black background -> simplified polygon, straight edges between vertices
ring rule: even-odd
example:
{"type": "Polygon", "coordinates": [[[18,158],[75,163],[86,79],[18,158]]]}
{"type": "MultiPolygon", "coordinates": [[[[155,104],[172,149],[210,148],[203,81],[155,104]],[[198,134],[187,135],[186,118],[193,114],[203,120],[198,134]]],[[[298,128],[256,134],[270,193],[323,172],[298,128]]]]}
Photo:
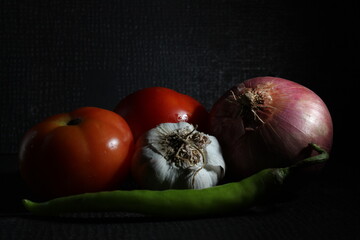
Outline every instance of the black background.
{"type": "Polygon", "coordinates": [[[229,238],[260,239],[300,239],[320,237],[324,239],[351,239],[360,238],[357,228],[359,224],[359,188],[356,183],[358,169],[356,152],[357,98],[358,87],[356,63],[358,40],[358,8],[350,1],[335,1],[326,4],[288,1],[243,0],[201,1],[123,1],[0,1],[0,85],[1,92],[0,123],[0,189],[1,193],[0,210],[0,239],[24,239],[33,234],[35,239],[90,239],[120,237],[128,239],[155,239],[207,237],[211,239],[229,238]],[[20,199],[29,195],[18,174],[18,150],[20,140],[26,130],[46,117],[56,113],[65,112],[84,106],[96,106],[112,110],[120,99],[132,92],[145,87],[154,86],[168,87],[196,98],[209,110],[216,99],[231,86],[252,77],[266,75],[286,78],[304,85],[316,92],[328,106],[334,121],[334,144],[331,158],[322,175],[308,186],[301,188],[291,199],[277,204],[270,209],[216,218],[167,220],[150,218],[123,213],[78,215],[69,218],[51,219],[37,218],[25,213],[20,204],[20,199]]]}

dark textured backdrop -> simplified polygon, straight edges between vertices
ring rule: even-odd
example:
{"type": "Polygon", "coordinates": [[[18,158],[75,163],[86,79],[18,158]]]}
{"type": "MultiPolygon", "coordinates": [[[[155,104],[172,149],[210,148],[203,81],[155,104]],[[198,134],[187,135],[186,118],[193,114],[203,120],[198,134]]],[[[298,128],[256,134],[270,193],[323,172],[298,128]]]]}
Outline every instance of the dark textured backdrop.
{"type": "Polygon", "coordinates": [[[356,159],[346,132],[358,121],[354,114],[356,94],[352,91],[358,88],[355,64],[358,28],[355,24],[360,11],[349,1],[322,4],[290,1],[241,0],[203,1],[114,1],[42,1],[0,0],[0,155],[0,187],[5,192],[1,199],[0,239],[19,239],[34,231],[38,239],[56,239],[61,238],[94,239],[101,235],[105,239],[115,234],[129,238],[147,237],[157,239],[166,238],[171,235],[188,237],[199,235],[215,238],[242,236],[254,239],[271,238],[286,239],[299,235],[302,239],[306,237],[345,238],[357,232],[355,228],[359,223],[359,187],[352,183],[359,168],[352,166],[356,159]],[[294,200],[283,204],[277,210],[263,213],[211,219],[166,221],[133,217],[105,215],[103,220],[89,218],[65,221],[36,219],[23,215],[19,200],[27,193],[17,173],[17,155],[20,139],[27,129],[47,116],[85,106],[95,106],[112,109],[121,98],[138,89],[151,86],[164,86],[192,96],[197,99],[210,109],[214,101],[229,87],[248,78],[265,75],[283,77],[300,83],[314,90],[327,104],[333,117],[335,132],[332,158],[323,177],[294,200]]]}

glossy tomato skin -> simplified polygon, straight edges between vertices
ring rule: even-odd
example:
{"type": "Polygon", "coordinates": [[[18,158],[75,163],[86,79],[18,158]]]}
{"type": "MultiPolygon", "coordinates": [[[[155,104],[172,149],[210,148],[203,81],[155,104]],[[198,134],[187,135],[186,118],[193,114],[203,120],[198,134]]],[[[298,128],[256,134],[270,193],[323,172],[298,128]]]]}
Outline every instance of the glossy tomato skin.
{"type": "Polygon", "coordinates": [[[174,123],[184,121],[198,126],[198,130],[206,132],[207,130],[208,113],[205,107],[195,99],[187,95],[179,93],[171,89],[160,87],[152,87],[148,88],[145,88],[135,92],[122,99],[115,108],[114,111],[123,117],[128,123],[134,135],[134,139],[138,139],[142,134],[155,127],[159,124],[169,122],[174,123]]]}
{"type": "Polygon", "coordinates": [[[123,118],[111,111],[93,107],[83,107],[69,113],[58,114],[48,118],[30,129],[25,135],[20,146],[20,171],[24,180],[35,193],[42,197],[56,197],[88,192],[93,192],[117,188],[129,173],[130,161],[134,147],[133,137],[130,128],[123,118]]]}

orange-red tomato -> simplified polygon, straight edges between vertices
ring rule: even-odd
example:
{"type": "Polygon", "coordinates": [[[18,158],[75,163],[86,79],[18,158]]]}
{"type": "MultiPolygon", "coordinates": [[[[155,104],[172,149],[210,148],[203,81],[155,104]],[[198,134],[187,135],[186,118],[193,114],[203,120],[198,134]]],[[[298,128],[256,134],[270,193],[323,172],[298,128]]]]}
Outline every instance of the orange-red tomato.
{"type": "Polygon", "coordinates": [[[203,105],[193,98],[187,95],[179,93],[171,89],[160,87],[150,87],[142,89],[131,94],[126,97],[119,102],[114,111],[123,117],[128,123],[134,135],[134,139],[138,138],[147,131],[155,127],[161,123],[172,122],[172,123],[184,121],[198,126],[200,131],[206,131],[208,117],[208,113],[203,105]]]}
{"type": "Polygon", "coordinates": [[[134,146],[133,136],[129,127],[125,120],[117,114],[108,110],[92,107],[83,107],[69,113],[58,114],[48,118],[42,122],[36,125],[26,133],[21,143],[20,150],[20,171],[25,181],[34,192],[44,197],[55,197],[88,192],[92,192],[113,189],[119,186],[129,172],[131,155],[132,155],[134,146]]]}

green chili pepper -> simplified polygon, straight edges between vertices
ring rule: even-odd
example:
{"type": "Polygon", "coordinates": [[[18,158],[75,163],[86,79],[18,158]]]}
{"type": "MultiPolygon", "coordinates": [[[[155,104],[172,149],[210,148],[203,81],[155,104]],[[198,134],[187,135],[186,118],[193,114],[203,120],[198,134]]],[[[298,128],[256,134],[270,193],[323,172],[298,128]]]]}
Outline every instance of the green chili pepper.
{"type": "Polygon", "coordinates": [[[109,211],[119,211],[139,213],[155,216],[180,217],[189,217],[219,215],[230,213],[246,209],[252,206],[266,197],[271,192],[279,186],[281,186],[286,178],[291,175],[292,170],[304,165],[318,163],[326,161],[329,157],[328,153],[315,144],[310,144],[319,154],[315,156],[307,158],[290,167],[265,169],[253,175],[238,182],[234,182],[199,190],[194,189],[153,191],[151,190],[118,190],[112,191],[81,194],[57,198],[44,202],[37,203],[24,199],[23,203],[27,210],[37,215],[58,215],[63,213],[80,212],[109,211]]]}

